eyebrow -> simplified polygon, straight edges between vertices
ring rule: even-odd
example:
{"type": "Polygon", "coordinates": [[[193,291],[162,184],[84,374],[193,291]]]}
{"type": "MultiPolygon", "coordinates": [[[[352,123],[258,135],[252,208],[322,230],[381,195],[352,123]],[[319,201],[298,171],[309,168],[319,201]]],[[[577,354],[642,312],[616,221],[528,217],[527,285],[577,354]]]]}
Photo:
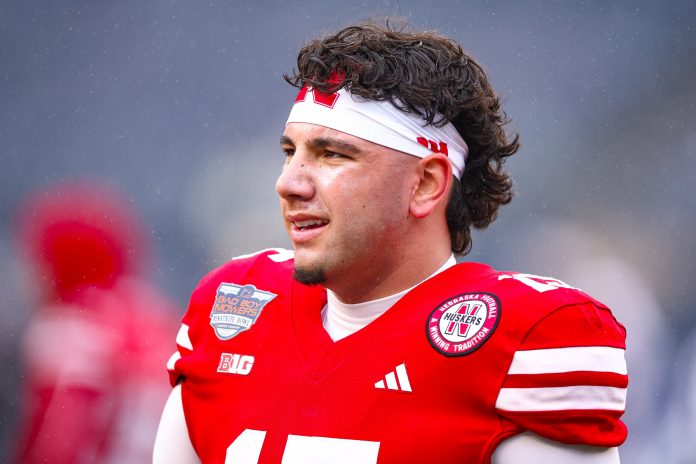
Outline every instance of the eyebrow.
{"type": "MultiPolygon", "coordinates": [[[[332,137],[316,137],[318,138],[311,139],[306,143],[311,149],[318,149],[332,147],[350,154],[359,154],[363,151],[357,146],[351,143],[332,137]]],[[[290,145],[295,146],[295,144],[291,138],[284,134],[280,138],[280,144],[290,145]]]]}

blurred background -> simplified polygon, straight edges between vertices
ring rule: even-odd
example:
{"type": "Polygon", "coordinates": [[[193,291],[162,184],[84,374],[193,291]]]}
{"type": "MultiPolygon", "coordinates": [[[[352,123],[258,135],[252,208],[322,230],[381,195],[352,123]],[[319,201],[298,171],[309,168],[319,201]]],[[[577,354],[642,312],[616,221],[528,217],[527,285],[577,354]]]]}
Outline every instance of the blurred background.
{"type": "MultiPolygon", "coordinates": [[[[45,323],[68,309],[78,323],[97,329],[91,337],[106,340],[98,329],[113,326],[138,338],[160,337],[174,341],[178,320],[185,310],[189,293],[206,271],[237,255],[272,246],[290,247],[280,223],[273,185],[283,160],[277,142],[296,91],[283,81],[304,41],[362,19],[398,16],[419,29],[435,29],[457,40],[485,66],[524,146],[507,164],[516,181],[517,196],[488,230],[475,234],[474,249],[466,259],[492,263],[495,267],[558,277],[608,303],[628,329],[630,389],[625,418],[631,435],[620,451],[625,463],[691,463],[696,452],[696,288],[694,284],[696,177],[696,2],[686,0],[605,2],[519,1],[380,1],[376,2],[316,1],[274,2],[123,0],[118,2],[1,0],[0,13],[0,462],[10,461],[23,422],[18,411],[30,395],[50,396],[31,375],[32,365],[56,366],[64,352],[92,356],[87,363],[123,362],[119,353],[135,354],[146,348],[121,339],[118,353],[94,353],[93,347],[65,346],[72,329],[45,323]],[[73,200],[92,198],[101,219],[127,214],[141,236],[116,244],[123,262],[138,261],[137,267],[119,267],[101,295],[55,311],[44,266],[37,264],[36,249],[46,251],[46,243],[29,240],[57,198],[73,200]],[[115,314],[143,322],[128,327],[107,321],[115,314]],[[123,291],[122,276],[148,289],[123,291]]],[[[130,458],[101,458],[95,462],[140,462],[153,435],[156,418],[138,417],[114,426],[112,438],[127,429],[139,430],[139,439],[130,458]]],[[[142,400],[159,411],[168,387],[164,366],[168,349],[159,347],[162,369],[147,368],[152,392],[142,400]]],[[[110,400],[111,407],[132,395],[133,382],[108,393],[99,384],[79,395],[110,400]]],[[[93,227],[117,233],[113,219],[93,227]]],[[[60,209],[61,217],[74,226],[76,219],[60,209]]]]}

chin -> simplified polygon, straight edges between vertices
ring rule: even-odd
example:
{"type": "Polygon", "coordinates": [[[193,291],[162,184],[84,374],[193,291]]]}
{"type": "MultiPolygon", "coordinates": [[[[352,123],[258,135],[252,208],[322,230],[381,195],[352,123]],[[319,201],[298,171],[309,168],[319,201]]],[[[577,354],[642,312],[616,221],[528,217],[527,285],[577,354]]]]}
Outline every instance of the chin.
{"type": "Polygon", "coordinates": [[[325,270],[319,266],[313,267],[297,265],[296,263],[292,275],[295,280],[306,285],[314,285],[326,283],[326,277],[325,270]]]}

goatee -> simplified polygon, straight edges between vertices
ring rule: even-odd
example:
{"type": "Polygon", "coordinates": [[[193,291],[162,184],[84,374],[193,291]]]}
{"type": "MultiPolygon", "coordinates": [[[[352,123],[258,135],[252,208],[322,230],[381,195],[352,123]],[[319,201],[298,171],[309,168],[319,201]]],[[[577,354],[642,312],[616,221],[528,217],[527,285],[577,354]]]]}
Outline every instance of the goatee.
{"type": "Polygon", "coordinates": [[[326,281],[326,277],[324,269],[317,267],[311,268],[295,267],[292,276],[295,280],[303,284],[308,285],[312,285],[321,284],[326,281]]]}

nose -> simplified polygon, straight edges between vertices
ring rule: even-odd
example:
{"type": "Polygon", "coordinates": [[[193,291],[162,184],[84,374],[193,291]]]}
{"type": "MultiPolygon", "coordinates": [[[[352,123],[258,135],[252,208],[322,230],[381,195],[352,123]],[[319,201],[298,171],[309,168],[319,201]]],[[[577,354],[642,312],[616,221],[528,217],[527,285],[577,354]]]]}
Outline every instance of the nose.
{"type": "Polygon", "coordinates": [[[314,185],[312,181],[310,165],[307,159],[303,159],[303,155],[297,152],[292,157],[288,157],[276,182],[276,191],[280,198],[286,200],[309,200],[314,194],[314,185]]]}

